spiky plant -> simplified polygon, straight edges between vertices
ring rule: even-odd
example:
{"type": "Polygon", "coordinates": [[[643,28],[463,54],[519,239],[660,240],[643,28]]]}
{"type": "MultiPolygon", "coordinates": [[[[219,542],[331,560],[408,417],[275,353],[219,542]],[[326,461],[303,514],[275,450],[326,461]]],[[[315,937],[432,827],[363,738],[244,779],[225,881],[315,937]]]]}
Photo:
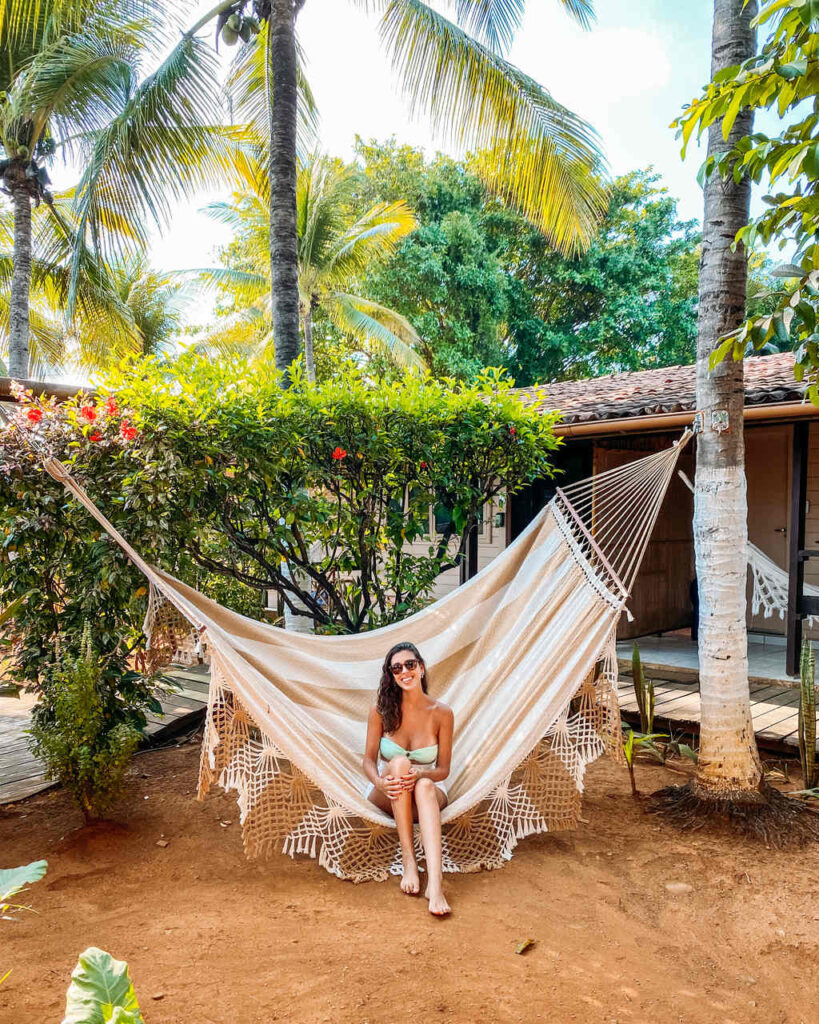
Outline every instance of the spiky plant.
{"type": "Polygon", "coordinates": [[[653,732],[655,699],[655,690],[653,681],[646,680],[642,664],[638,645],[634,641],[632,655],[632,673],[633,685],[640,716],[641,733],[648,734],[653,732]]]}
{"type": "Polygon", "coordinates": [[[811,643],[807,638],[803,638],[800,660],[800,699],[798,719],[798,733],[800,760],[803,774],[803,784],[805,789],[813,789],[819,782],[819,771],[816,760],[817,718],[816,713],[815,666],[815,654],[811,643]]]}

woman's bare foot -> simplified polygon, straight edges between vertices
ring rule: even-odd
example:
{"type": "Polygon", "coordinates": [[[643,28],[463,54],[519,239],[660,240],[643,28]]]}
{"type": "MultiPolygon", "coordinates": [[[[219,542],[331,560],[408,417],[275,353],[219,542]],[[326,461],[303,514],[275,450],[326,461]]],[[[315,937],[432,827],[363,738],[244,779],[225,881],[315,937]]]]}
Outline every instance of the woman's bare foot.
{"type": "Polygon", "coordinates": [[[420,879],[417,864],[415,862],[404,866],[400,888],[405,894],[416,895],[420,892],[420,879]]]}
{"type": "Polygon", "coordinates": [[[440,888],[428,885],[424,896],[429,900],[429,910],[433,915],[440,916],[444,916],[450,913],[451,909],[440,888]]]}

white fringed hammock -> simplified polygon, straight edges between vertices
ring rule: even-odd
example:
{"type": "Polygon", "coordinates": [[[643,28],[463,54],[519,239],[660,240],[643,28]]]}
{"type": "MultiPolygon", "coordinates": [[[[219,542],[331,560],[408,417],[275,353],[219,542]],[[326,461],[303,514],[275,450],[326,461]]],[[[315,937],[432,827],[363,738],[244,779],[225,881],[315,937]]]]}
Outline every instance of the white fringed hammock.
{"type": "Polygon", "coordinates": [[[367,800],[362,764],[368,711],[374,700],[381,662],[389,646],[406,639],[418,645],[426,660],[430,691],[454,709],[455,736],[447,806],[442,814],[445,871],[469,871],[502,866],[525,835],[576,826],[586,766],[606,751],[622,757],[616,678],[615,630],[643,556],[681,448],[681,443],[561,490],[520,537],[470,582],[406,620],[369,633],[340,636],[316,636],[289,632],[229,611],[141,559],[57,459],[46,458],[44,467],[85,506],[150,581],[150,599],[146,628],[155,665],[207,653],[212,673],[201,758],[200,799],[215,782],[238,795],[245,850],[250,857],[275,851],[309,854],[336,876],[357,881],[383,878],[401,865],[393,820],[367,800]]]}

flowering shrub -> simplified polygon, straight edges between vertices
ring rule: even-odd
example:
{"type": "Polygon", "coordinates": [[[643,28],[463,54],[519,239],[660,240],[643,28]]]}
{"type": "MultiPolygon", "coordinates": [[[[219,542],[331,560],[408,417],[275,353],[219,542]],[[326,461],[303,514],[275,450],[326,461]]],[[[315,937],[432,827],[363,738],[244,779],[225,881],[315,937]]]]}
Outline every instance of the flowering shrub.
{"type": "Polygon", "coordinates": [[[390,384],[374,384],[356,373],[317,385],[295,374],[292,387],[283,392],[275,373],[219,366],[191,355],[170,366],[147,360],[121,370],[107,381],[104,396],[93,404],[86,398],[58,406],[27,397],[20,405],[19,430],[0,435],[0,607],[24,592],[32,594],[31,609],[14,620],[22,636],[14,666],[19,679],[36,680],[57,631],[80,635],[82,620],[91,619],[96,650],[124,652],[140,645],[139,624],[145,601],[142,579],[85,511],[69,500],[21,441],[26,432],[35,433],[70,467],[110,519],[145,557],[207,591],[220,579],[232,589],[218,599],[244,611],[243,598],[277,587],[286,603],[303,604],[326,631],[359,631],[400,619],[427,601],[436,576],[453,564],[453,543],[491,497],[550,473],[549,453],[558,443],[551,429],[556,417],[527,411],[506,380],[492,371],[468,387],[412,377],[390,384]],[[426,537],[431,505],[447,507],[452,521],[443,537],[430,538],[424,556],[408,554],[405,543],[426,537]],[[27,422],[34,408],[44,415],[36,425],[27,422]]]}

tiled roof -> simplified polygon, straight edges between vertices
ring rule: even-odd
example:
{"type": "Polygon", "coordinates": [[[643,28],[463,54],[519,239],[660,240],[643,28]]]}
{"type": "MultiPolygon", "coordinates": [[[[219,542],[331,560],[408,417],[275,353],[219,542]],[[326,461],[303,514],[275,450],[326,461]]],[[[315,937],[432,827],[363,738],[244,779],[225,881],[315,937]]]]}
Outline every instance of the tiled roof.
{"type": "MultiPolygon", "coordinates": [[[[581,380],[555,383],[518,389],[519,394],[535,403],[540,411],[561,410],[564,423],[576,423],[684,412],[695,409],[695,364],[632,372],[626,372],[581,380]]],[[[795,381],[793,372],[794,356],[791,352],[747,358],[745,362],[745,406],[774,404],[803,400],[804,387],[795,381]]]]}

